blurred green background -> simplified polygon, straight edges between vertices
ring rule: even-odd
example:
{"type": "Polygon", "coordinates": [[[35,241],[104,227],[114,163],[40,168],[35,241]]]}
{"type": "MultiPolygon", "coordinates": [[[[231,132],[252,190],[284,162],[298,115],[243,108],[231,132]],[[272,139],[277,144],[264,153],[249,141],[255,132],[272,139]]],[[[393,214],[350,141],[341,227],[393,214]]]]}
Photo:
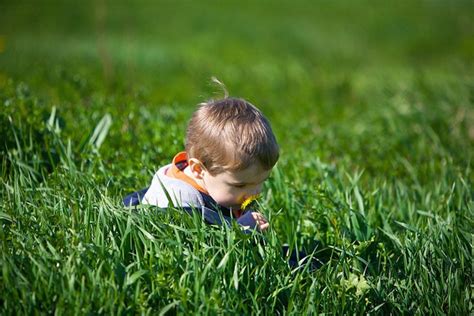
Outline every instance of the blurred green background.
{"type": "MultiPolygon", "coordinates": [[[[80,4],[70,1],[9,1],[1,3],[0,30],[2,52],[0,56],[0,85],[6,90],[10,79],[24,83],[39,99],[34,110],[49,113],[52,106],[56,106],[64,119],[66,133],[77,139],[77,131],[89,130],[106,111],[112,114],[114,126],[105,146],[131,148],[130,154],[151,150],[150,155],[159,154],[161,138],[156,139],[156,128],[142,123],[148,118],[152,120],[167,113],[182,113],[175,131],[180,139],[184,136],[185,121],[198,102],[221,95],[219,89],[210,85],[210,77],[215,76],[226,84],[231,95],[246,98],[261,108],[269,116],[282,143],[283,152],[294,152],[323,134],[326,126],[334,123],[353,131],[358,116],[364,123],[374,110],[383,110],[395,98],[405,99],[400,111],[411,112],[418,105],[429,107],[435,93],[441,89],[449,90],[450,95],[472,94],[472,75],[474,52],[473,1],[467,1],[290,1],[135,1],[125,2],[87,1],[80,4]],[[292,128],[308,135],[305,139],[285,136],[292,128]]],[[[449,100],[450,104],[442,107],[445,116],[456,116],[460,100],[449,100]]],[[[337,159],[337,148],[326,147],[318,153],[329,159],[337,159]]],[[[472,140],[474,132],[463,128],[464,136],[472,140]]],[[[439,135],[450,146],[449,136],[439,135]]],[[[361,126],[356,132],[364,132],[361,126]]]]}

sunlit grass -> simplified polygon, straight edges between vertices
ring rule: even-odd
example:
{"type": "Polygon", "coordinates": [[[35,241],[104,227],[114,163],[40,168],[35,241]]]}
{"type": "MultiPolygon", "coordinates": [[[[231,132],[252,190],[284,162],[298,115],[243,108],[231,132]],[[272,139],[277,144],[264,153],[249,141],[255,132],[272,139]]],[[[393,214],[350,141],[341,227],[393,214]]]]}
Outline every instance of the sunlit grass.
{"type": "MultiPolygon", "coordinates": [[[[239,27],[225,24],[230,18],[225,8],[209,6],[208,13],[216,19],[199,18],[206,5],[182,14],[188,19],[168,33],[151,27],[151,20],[132,19],[130,41],[122,41],[122,26],[113,23],[124,12],[119,6],[109,8],[108,45],[111,70],[107,75],[97,49],[87,5],[75,16],[64,7],[7,6],[4,49],[0,57],[0,107],[1,162],[0,211],[0,314],[56,313],[61,314],[154,314],[162,313],[241,314],[467,314],[472,311],[470,286],[472,282],[473,173],[471,165],[474,137],[473,74],[466,28],[470,21],[466,3],[439,9],[435,3],[397,6],[392,16],[379,6],[370,11],[356,7],[347,9],[337,4],[305,10],[278,4],[274,16],[257,5],[232,16],[239,27]],[[124,208],[121,203],[122,196],[149,185],[153,173],[182,149],[186,123],[196,104],[216,95],[209,83],[213,74],[226,84],[231,95],[246,97],[264,111],[271,121],[281,147],[281,157],[256,204],[272,223],[267,234],[244,235],[237,227],[213,227],[179,210],[162,210],[152,207],[124,208]],[[32,9],[55,16],[62,29],[46,18],[38,36],[44,41],[33,41],[27,18],[32,9]],[[304,252],[324,263],[318,270],[304,260],[299,267],[290,266],[282,247],[304,252]],[[320,27],[330,27],[336,34],[312,40],[312,36],[326,34],[320,27]],[[391,26],[401,18],[413,33],[391,26]],[[244,22],[259,15],[262,28],[244,22]],[[422,50],[441,46],[424,60],[422,50]],[[424,37],[426,24],[434,28],[433,37],[424,37]],[[215,41],[223,43],[216,52],[208,49],[215,41]],[[374,60],[365,61],[365,46],[374,60]],[[374,23],[377,12],[387,19],[374,23]],[[185,29],[192,21],[201,28],[185,29]],[[354,16],[362,17],[352,29],[354,16]]],[[[137,17],[148,16],[147,8],[131,6],[137,17]]],[[[159,12],[161,18],[174,10],[168,8],[159,12]]]]}

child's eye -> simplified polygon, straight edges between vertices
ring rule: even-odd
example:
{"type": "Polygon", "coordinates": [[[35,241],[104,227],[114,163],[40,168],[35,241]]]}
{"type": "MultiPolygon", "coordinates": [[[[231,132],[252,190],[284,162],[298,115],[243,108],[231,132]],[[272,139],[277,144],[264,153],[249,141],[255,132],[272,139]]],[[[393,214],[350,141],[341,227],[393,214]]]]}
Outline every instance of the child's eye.
{"type": "Polygon", "coordinates": [[[235,185],[234,186],[234,187],[239,188],[244,188],[245,186],[245,184],[237,184],[235,185]]]}

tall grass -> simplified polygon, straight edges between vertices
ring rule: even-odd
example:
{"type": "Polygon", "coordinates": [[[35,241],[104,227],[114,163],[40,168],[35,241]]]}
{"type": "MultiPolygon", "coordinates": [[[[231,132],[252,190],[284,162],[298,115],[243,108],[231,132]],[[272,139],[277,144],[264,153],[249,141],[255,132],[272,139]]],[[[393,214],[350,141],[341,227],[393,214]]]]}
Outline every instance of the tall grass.
{"type": "Polygon", "coordinates": [[[106,21],[91,21],[96,4],[91,3],[74,12],[64,6],[3,5],[8,15],[2,22],[5,51],[0,56],[1,197],[0,202],[0,314],[163,314],[168,313],[235,314],[467,314],[472,312],[472,279],[473,175],[471,166],[474,136],[473,78],[469,32],[471,3],[445,4],[421,2],[411,5],[391,5],[392,11],[376,5],[370,10],[338,3],[307,7],[277,1],[273,13],[256,3],[231,15],[233,4],[188,6],[173,23],[167,19],[174,7],[143,5],[105,5],[106,21]],[[148,185],[155,170],[183,148],[185,125],[196,103],[216,95],[206,82],[214,74],[227,84],[232,95],[243,96],[262,108],[272,123],[282,149],[281,158],[266,185],[259,207],[272,223],[268,233],[245,235],[236,227],[220,227],[205,225],[200,218],[175,209],[163,210],[152,207],[123,208],[120,200],[124,195],[148,185]],[[303,251],[324,263],[318,270],[304,260],[298,268],[290,265],[282,248],[285,243],[293,251],[303,251]],[[106,76],[94,33],[96,23],[103,23],[110,68],[106,76]],[[119,23],[128,11],[128,31],[119,23]],[[36,26],[40,32],[33,43],[31,30],[36,26]],[[209,50],[210,43],[223,43],[216,51],[209,50]],[[39,20],[28,20],[35,11],[39,20]],[[334,36],[328,36],[325,29],[333,29],[334,36]],[[393,27],[398,23],[405,25],[408,29],[393,27]],[[126,33],[130,41],[120,40],[126,33]],[[168,22],[175,26],[162,29],[168,22]]]}

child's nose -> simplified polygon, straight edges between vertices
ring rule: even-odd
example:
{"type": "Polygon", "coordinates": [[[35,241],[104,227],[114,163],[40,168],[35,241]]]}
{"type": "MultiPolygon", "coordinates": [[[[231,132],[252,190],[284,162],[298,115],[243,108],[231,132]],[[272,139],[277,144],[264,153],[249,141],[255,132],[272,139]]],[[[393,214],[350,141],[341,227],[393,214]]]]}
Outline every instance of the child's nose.
{"type": "Polygon", "coordinates": [[[261,186],[260,186],[253,188],[250,192],[250,196],[255,195],[259,195],[261,192],[261,186]]]}

